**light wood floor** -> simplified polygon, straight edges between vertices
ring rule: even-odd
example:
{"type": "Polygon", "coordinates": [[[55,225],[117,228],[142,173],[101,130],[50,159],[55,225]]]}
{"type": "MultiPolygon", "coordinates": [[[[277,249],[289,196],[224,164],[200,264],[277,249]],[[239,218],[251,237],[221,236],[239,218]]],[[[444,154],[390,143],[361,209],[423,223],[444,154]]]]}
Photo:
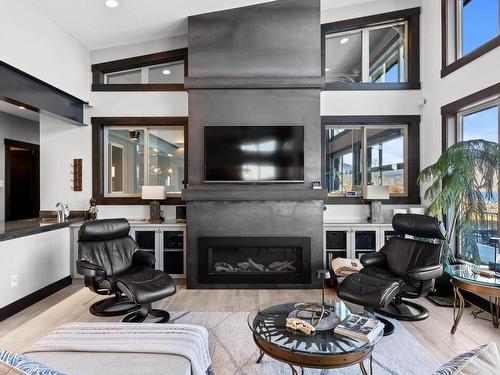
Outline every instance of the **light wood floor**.
{"type": "MultiPolygon", "coordinates": [[[[46,334],[59,325],[68,322],[107,321],[119,321],[120,318],[102,318],[93,316],[87,311],[90,305],[101,298],[83,287],[81,280],[74,280],[73,284],[16,315],[0,323],[0,348],[16,351],[21,351],[34,341],[46,334]]],[[[480,319],[474,319],[470,314],[471,308],[466,309],[464,316],[455,335],[449,334],[452,323],[452,309],[437,307],[424,298],[418,301],[430,310],[430,318],[419,322],[404,322],[405,326],[428,350],[438,362],[444,362],[462,352],[489,342],[496,342],[500,348],[500,330],[493,328],[490,322],[480,319]]],[[[155,306],[172,311],[250,311],[259,306],[286,299],[293,300],[302,300],[320,298],[320,290],[189,290],[180,285],[176,294],[155,306]]],[[[327,293],[329,297],[335,297],[332,290],[328,288],[327,293]]]]}

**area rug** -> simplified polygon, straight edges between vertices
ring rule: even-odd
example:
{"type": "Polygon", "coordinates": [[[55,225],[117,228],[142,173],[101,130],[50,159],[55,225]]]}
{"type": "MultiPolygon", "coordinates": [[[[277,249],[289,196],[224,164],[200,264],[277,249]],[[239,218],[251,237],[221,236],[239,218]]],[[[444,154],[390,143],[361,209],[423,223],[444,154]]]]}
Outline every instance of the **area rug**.
{"type": "MultiPolygon", "coordinates": [[[[251,375],[255,374],[264,375],[287,375],[291,373],[289,366],[265,355],[260,364],[256,363],[259,353],[247,324],[248,312],[172,312],[171,317],[172,323],[196,324],[206,327],[209,332],[209,346],[215,375],[251,375]]],[[[373,355],[373,375],[430,375],[439,365],[427,351],[408,330],[397,321],[391,320],[395,326],[395,332],[391,336],[385,337],[376,345],[373,355]]],[[[304,374],[309,375],[360,375],[359,365],[343,369],[325,370],[305,369],[304,374]]]]}

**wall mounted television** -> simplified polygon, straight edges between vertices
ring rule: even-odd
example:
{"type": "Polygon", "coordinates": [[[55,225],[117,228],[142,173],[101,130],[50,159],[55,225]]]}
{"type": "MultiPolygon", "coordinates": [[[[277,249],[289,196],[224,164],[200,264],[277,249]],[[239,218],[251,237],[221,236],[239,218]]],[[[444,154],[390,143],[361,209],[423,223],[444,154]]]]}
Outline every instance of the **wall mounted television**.
{"type": "Polygon", "coordinates": [[[204,140],[205,148],[205,183],[304,183],[304,126],[282,126],[205,126],[204,140]]]}

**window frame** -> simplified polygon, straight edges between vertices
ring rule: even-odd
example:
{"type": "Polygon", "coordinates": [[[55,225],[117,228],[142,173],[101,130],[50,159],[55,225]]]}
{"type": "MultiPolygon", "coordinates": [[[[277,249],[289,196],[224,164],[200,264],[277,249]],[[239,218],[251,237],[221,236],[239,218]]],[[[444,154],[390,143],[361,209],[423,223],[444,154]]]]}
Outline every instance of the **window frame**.
{"type": "MultiPolygon", "coordinates": [[[[447,104],[441,107],[442,125],[442,153],[450,146],[459,139],[462,125],[461,118],[466,115],[492,106],[490,103],[497,101],[500,106],[500,82],[484,89],[455,101],[447,104]]],[[[462,262],[468,262],[460,256],[460,251],[459,246],[455,246],[455,257],[462,262]]],[[[460,242],[458,238],[459,234],[457,232],[457,238],[452,239],[454,244],[459,244],[460,242]]],[[[449,227],[448,219],[446,219],[447,213],[444,214],[446,226],[449,227]]],[[[499,127],[499,138],[500,136],[500,125],[499,127]]],[[[446,183],[446,179],[442,183],[446,183]]],[[[499,116],[500,118],[500,109],[499,116]]]]}
{"type": "MultiPolygon", "coordinates": [[[[420,152],[419,148],[420,130],[420,123],[421,119],[419,115],[389,115],[385,116],[322,116],[321,119],[321,149],[322,160],[321,165],[323,186],[327,186],[326,177],[327,141],[327,126],[336,125],[343,125],[364,126],[367,128],[376,128],[377,126],[400,125],[407,125],[406,154],[406,162],[405,160],[406,171],[405,178],[407,186],[407,196],[401,196],[393,195],[387,200],[383,201],[384,204],[421,204],[420,189],[417,183],[417,178],[420,171],[420,152]]],[[[329,195],[325,204],[363,204],[360,199],[347,198],[342,196],[335,196],[329,195]]]]}
{"type": "MultiPolygon", "coordinates": [[[[461,44],[462,40],[461,19],[461,10],[459,2],[463,0],[441,0],[441,23],[442,45],[442,61],[441,78],[443,78],[499,46],[500,46],[500,33],[495,37],[484,43],[468,53],[462,56],[462,48],[461,44]]],[[[499,31],[500,29],[500,3],[499,5],[499,31]]]]}
{"type": "Polygon", "coordinates": [[[156,66],[166,63],[184,61],[184,78],[188,75],[188,48],[181,48],[179,49],[140,56],[101,63],[92,65],[92,91],[185,91],[184,83],[146,83],[124,84],[110,84],[106,83],[106,75],[110,74],[135,70],[139,70],[156,66]]]}
{"type": "Polygon", "coordinates": [[[325,82],[324,91],[352,90],[417,90],[421,88],[420,77],[420,7],[416,7],[402,10],[352,19],[323,24],[321,26],[322,72],[323,79],[325,79],[325,60],[326,56],[325,45],[326,36],[332,34],[336,34],[353,31],[380,27],[405,21],[407,25],[407,42],[405,47],[406,55],[406,70],[407,82],[390,83],[384,82],[377,83],[373,82],[365,82],[347,83],[341,82],[331,83],[325,82]]]}
{"type": "MultiPolygon", "coordinates": [[[[188,167],[188,117],[91,117],[92,131],[92,196],[97,200],[97,204],[104,205],[147,205],[146,201],[142,200],[140,196],[110,196],[105,193],[105,174],[106,167],[104,164],[105,144],[105,135],[104,129],[108,127],[112,127],[128,129],[132,127],[137,128],[150,128],[154,127],[163,128],[184,126],[184,187],[187,187],[188,167]]],[[[159,202],[163,205],[178,205],[186,203],[182,199],[180,194],[171,194],[167,195],[166,199],[159,202]]]]}

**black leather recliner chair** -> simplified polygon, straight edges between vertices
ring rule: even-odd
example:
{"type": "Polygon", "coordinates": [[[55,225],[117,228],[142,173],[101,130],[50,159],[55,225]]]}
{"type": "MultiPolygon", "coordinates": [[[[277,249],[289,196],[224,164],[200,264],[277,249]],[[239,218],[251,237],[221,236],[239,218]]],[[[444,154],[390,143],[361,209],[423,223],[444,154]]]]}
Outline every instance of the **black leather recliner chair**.
{"type": "Polygon", "coordinates": [[[396,214],[393,219],[392,225],[398,236],[393,237],[377,252],[369,253],[362,256],[361,261],[364,267],[360,272],[349,276],[340,284],[337,294],[341,299],[376,310],[380,314],[401,320],[415,321],[427,318],[429,313],[425,307],[404,299],[413,299],[427,295],[433,286],[434,280],[442,275],[443,269],[440,261],[442,242],[445,238],[445,230],[442,224],[435,218],[423,215],[409,214],[396,214]],[[405,238],[406,234],[414,238],[405,238]]]}
{"type": "Polygon", "coordinates": [[[118,316],[128,314],[122,321],[127,322],[143,322],[149,314],[162,319],[157,322],[167,322],[169,318],[169,313],[165,311],[151,308],[151,303],[175,294],[176,290],[175,282],[167,273],[154,269],[155,259],[153,254],[140,250],[135,242],[129,234],[130,226],[126,219],[108,219],[83,223],[79,230],[77,270],[79,274],[83,275],[85,284],[89,289],[98,294],[115,296],[94,303],[89,309],[93,315],[102,316],[118,316]]]}

